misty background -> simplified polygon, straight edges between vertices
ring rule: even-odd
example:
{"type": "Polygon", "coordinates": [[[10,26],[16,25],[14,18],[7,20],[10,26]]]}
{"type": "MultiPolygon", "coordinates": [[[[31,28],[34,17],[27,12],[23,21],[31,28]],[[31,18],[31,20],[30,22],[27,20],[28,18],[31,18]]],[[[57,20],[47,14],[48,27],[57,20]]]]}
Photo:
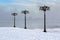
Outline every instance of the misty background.
{"type": "Polygon", "coordinates": [[[25,10],[27,10],[29,11],[29,14],[27,14],[27,28],[32,29],[37,28],[41,29],[39,28],[43,28],[44,24],[43,21],[44,23],[43,17],[44,19],[44,12],[40,10],[39,11],[39,7],[45,5],[50,7],[50,10],[48,11],[46,11],[46,17],[47,21],[46,19],[47,28],[60,28],[60,0],[0,0],[0,27],[13,27],[13,21],[14,23],[13,18],[13,16],[11,14],[15,12],[19,15],[16,16],[16,27],[23,28],[24,28],[24,14],[20,12],[22,11],[25,10]]]}

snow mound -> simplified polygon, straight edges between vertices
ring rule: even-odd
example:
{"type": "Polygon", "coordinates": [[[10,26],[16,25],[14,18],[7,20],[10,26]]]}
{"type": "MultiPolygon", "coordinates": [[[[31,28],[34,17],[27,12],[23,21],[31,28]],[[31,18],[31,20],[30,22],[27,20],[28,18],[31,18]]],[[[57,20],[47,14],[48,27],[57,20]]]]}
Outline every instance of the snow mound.
{"type": "Polygon", "coordinates": [[[60,29],[47,29],[47,32],[45,33],[44,34],[43,30],[39,29],[35,29],[31,30],[27,29],[16,28],[8,27],[0,27],[0,40],[60,40],[60,29]]]}

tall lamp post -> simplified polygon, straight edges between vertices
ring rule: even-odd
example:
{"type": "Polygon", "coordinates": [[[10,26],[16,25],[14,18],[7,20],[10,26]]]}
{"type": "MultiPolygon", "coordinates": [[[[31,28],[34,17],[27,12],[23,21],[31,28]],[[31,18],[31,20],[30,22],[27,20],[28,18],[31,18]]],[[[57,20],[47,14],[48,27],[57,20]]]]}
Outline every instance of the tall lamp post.
{"type": "Polygon", "coordinates": [[[17,13],[12,13],[13,17],[14,15],[14,27],[13,25],[14,29],[16,27],[15,22],[16,19],[15,16],[17,16],[17,13]]]}
{"type": "Polygon", "coordinates": [[[25,25],[24,29],[27,29],[26,24],[26,14],[30,13],[28,12],[30,11],[25,10],[21,12],[25,14],[24,18],[25,16],[25,25]]]}
{"type": "Polygon", "coordinates": [[[44,32],[46,32],[46,11],[50,9],[50,7],[43,5],[45,6],[41,6],[39,10],[45,11],[44,12],[44,32]]]}

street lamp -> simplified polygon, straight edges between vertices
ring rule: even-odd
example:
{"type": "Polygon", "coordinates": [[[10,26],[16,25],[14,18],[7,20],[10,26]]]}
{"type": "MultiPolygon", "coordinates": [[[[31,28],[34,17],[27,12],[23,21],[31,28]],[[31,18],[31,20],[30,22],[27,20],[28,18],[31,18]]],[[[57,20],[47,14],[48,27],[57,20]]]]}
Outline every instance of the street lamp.
{"type": "Polygon", "coordinates": [[[24,29],[27,29],[26,24],[26,14],[30,13],[28,12],[30,11],[25,10],[21,12],[25,14],[24,18],[25,16],[25,25],[24,29]]]}
{"type": "Polygon", "coordinates": [[[14,29],[16,27],[15,22],[15,16],[17,16],[17,13],[12,13],[12,14],[14,17],[14,27],[13,25],[14,29]]]}
{"type": "Polygon", "coordinates": [[[39,10],[45,11],[44,12],[44,32],[46,32],[46,11],[50,9],[50,7],[43,5],[45,6],[41,6],[39,10]]]}

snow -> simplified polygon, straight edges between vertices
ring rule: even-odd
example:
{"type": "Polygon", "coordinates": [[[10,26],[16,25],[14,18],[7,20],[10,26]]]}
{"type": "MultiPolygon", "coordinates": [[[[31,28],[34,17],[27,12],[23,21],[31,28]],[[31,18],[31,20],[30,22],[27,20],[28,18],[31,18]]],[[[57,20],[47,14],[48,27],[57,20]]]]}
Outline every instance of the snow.
{"type": "Polygon", "coordinates": [[[45,33],[44,34],[43,29],[25,29],[19,28],[7,27],[0,27],[0,40],[60,40],[60,29],[47,29],[47,32],[45,33]]]}

